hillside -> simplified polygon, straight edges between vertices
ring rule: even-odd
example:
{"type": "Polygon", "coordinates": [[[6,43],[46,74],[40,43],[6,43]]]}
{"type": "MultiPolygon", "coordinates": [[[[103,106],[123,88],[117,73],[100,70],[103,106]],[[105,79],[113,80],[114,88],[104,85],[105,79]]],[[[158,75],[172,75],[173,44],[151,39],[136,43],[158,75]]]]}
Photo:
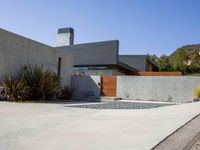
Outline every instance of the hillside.
{"type": "Polygon", "coordinates": [[[177,50],[182,49],[183,49],[188,52],[189,52],[190,55],[191,52],[198,51],[200,52],[200,44],[193,44],[191,45],[186,45],[178,48],[170,55],[169,56],[170,61],[171,59],[175,54],[177,51],[177,50]]]}
{"type": "Polygon", "coordinates": [[[155,63],[159,68],[160,71],[180,71],[184,74],[199,74],[200,72],[200,44],[195,44],[191,45],[186,45],[176,49],[171,55],[167,56],[168,55],[163,55],[159,57],[158,57],[155,55],[148,55],[149,59],[155,63]]]}
{"type": "Polygon", "coordinates": [[[200,52],[200,44],[195,44],[191,45],[186,45],[179,48],[182,48],[186,50],[186,51],[190,51],[199,50],[200,52]]]}

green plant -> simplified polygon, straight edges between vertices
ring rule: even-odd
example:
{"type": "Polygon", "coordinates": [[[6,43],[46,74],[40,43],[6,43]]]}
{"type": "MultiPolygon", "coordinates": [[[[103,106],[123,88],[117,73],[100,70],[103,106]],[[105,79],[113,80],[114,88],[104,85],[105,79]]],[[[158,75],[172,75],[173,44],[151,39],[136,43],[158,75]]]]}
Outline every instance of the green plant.
{"type": "Polygon", "coordinates": [[[60,77],[54,73],[54,72],[49,69],[44,70],[43,66],[38,66],[31,68],[33,67],[28,66],[23,68],[22,73],[24,77],[24,79],[30,87],[31,94],[30,97],[33,100],[47,100],[52,99],[55,95],[57,93],[61,91],[60,77]]]}
{"type": "Polygon", "coordinates": [[[61,91],[60,95],[57,97],[58,99],[67,100],[71,99],[74,95],[74,92],[78,89],[70,86],[68,87],[64,87],[61,91]]]}
{"type": "Polygon", "coordinates": [[[198,86],[194,91],[194,97],[199,99],[200,97],[200,86],[198,86]]]}
{"type": "Polygon", "coordinates": [[[29,89],[30,89],[26,82],[21,78],[16,78],[9,76],[7,77],[2,81],[2,85],[3,89],[2,89],[1,93],[6,100],[11,101],[16,101],[28,99],[30,94],[29,89]]]}

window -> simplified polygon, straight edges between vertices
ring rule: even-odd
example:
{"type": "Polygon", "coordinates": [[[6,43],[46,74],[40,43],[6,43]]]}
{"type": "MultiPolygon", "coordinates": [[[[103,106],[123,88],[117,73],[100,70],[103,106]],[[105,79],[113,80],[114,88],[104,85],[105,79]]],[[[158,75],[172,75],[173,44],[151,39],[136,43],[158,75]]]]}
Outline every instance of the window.
{"type": "Polygon", "coordinates": [[[60,76],[61,70],[61,62],[62,60],[60,56],[58,59],[58,76],[60,76]]]}

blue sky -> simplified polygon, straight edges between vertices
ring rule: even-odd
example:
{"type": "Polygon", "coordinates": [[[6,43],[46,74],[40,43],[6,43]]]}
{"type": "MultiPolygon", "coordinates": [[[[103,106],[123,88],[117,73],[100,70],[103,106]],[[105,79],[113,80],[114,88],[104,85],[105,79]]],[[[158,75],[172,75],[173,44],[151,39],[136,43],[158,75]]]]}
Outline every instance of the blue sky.
{"type": "Polygon", "coordinates": [[[120,54],[145,54],[147,53],[160,55],[163,54],[170,54],[177,48],[183,45],[200,43],[200,8],[199,10],[200,0],[0,0],[0,28],[2,28],[30,38],[55,47],[57,29],[61,27],[73,27],[75,30],[75,43],[82,43],[100,41],[118,39],[120,42],[120,54]]]}

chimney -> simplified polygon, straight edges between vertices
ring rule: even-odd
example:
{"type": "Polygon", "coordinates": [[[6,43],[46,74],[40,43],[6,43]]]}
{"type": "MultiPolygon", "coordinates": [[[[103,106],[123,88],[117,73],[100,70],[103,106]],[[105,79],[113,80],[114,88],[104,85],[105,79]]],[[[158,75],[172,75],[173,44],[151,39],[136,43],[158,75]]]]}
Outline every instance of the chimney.
{"type": "Polygon", "coordinates": [[[74,43],[74,29],[72,28],[61,28],[59,29],[58,30],[57,39],[56,46],[58,47],[62,46],[66,46],[73,45],[74,43]]]}

